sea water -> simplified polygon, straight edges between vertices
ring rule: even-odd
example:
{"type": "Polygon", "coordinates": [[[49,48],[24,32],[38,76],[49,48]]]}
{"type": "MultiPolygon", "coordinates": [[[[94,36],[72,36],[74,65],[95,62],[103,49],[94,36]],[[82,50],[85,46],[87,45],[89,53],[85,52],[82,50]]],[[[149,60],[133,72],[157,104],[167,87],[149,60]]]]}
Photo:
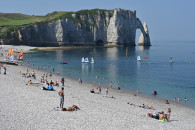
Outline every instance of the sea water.
{"type": "Polygon", "coordinates": [[[138,46],[132,47],[115,47],[103,48],[99,47],[87,48],[83,48],[64,50],[60,50],[39,52],[27,54],[24,55],[24,60],[29,62],[29,65],[37,67],[46,66],[48,72],[53,71],[47,67],[52,67],[55,69],[54,73],[60,72],[60,75],[64,75],[70,78],[76,79],[81,78],[85,82],[98,85],[99,83],[104,87],[109,87],[111,80],[113,84],[113,88],[117,89],[118,84],[120,84],[121,89],[125,91],[136,92],[137,89],[139,89],[142,95],[157,98],[166,99],[173,101],[174,98],[180,97],[181,100],[180,103],[195,108],[195,42],[152,42],[153,46],[149,47],[138,46]],[[88,57],[90,62],[91,57],[93,57],[95,61],[95,64],[90,63],[81,63],[81,57],[88,57]],[[152,95],[154,90],[159,94],[155,97],[152,95]],[[137,56],[140,56],[142,60],[137,62],[137,56]],[[173,63],[168,62],[172,56],[173,63]],[[68,64],[59,64],[62,62],[68,62],[68,64]],[[186,103],[184,99],[185,98],[189,99],[186,103]],[[144,60],[144,57],[149,58],[144,60]]]}

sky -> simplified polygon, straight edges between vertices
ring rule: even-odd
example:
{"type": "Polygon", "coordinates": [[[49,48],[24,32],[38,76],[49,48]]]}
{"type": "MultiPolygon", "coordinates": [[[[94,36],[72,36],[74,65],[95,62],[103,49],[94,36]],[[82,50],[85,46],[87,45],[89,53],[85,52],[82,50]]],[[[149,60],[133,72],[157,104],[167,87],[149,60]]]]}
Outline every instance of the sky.
{"type": "MultiPolygon", "coordinates": [[[[1,4],[0,11],[2,13],[21,13],[31,15],[45,15],[54,11],[77,11],[83,9],[92,9],[96,8],[103,9],[111,9],[120,8],[130,10],[136,10],[137,16],[143,23],[145,21],[148,25],[150,36],[151,41],[195,41],[195,32],[194,34],[195,26],[195,0],[30,0],[0,0],[0,6],[1,4]]],[[[137,34],[141,33],[138,29],[137,34]]]]}

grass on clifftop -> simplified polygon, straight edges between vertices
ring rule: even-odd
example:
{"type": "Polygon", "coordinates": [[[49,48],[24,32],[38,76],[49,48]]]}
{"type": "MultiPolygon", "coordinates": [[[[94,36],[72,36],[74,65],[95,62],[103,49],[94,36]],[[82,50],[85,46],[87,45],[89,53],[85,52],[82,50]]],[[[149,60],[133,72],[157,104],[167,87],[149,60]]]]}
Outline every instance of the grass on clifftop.
{"type": "Polygon", "coordinates": [[[34,16],[22,14],[16,13],[0,13],[0,26],[5,26],[9,25],[12,26],[17,25],[21,25],[33,23],[37,22],[42,20],[41,17],[34,16]]]}
{"type": "Polygon", "coordinates": [[[92,9],[90,10],[82,10],[74,12],[60,11],[56,11],[48,14],[44,16],[40,16],[28,15],[17,13],[0,13],[0,39],[7,39],[11,38],[11,33],[16,30],[20,28],[27,27],[37,24],[46,23],[50,23],[57,20],[62,19],[70,19],[75,23],[85,24],[89,24],[91,26],[97,26],[96,21],[96,16],[100,14],[102,18],[106,18],[105,17],[107,14],[111,18],[113,14],[113,10],[96,9],[92,9]],[[85,21],[81,19],[80,15],[84,15],[88,16],[92,19],[94,23],[88,23],[85,21]]]}
{"type": "Polygon", "coordinates": [[[48,14],[44,16],[38,16],[28,15],[17,13],[0,13],[0,26],[13,26],[24,25],[33,24],[42,23],[46,23],[58,20],[58,19],[62,19],[69,18],[73,20],[75,22],[83,22],[78,18],[76,18],[72,16],[73,14],[80,15],[88,15],[90,17],[96,17],[94,16],[98,15],[98,11],[99,11],[103,12],[100,14],[103,15],[105,18],[105,13],[108,12],[109,12],[109,17],[111,17],[113,12],[111,11],[113,10],[96,9],[86,10],[87,9],[83,10],[77,11],[76,12],[58,11],[53,12],[48,14]]]}

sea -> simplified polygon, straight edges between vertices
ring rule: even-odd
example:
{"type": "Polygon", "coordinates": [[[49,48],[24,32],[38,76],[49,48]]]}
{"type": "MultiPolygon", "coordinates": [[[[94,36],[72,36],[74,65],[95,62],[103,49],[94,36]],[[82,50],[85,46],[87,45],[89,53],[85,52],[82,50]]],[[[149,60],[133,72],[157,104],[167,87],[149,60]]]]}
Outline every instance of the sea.
{"type": "Polygon", "coordinates": [[[120,89],[124,91],[137,93],[136,92],[138,88],[140,90],[140,94],[149,97],[154,98],[158,98],[175,102],[174,99],[180,97],[181,100],[180,103],[189,107],[195,108],[195,42],[185,41],[172,41],[174,42],[166,41],[154,41],[150,47],[139,46],[125,47],[126,46],[119,47],[99,47],[81,48],[61,50],[43,51],[25,54],[24,57],[24,61],[33,67],[39,67],[40,69],[44,66],[46,67],[46,71],[51,72],[57,74],[58,71],[60,74],[73,79],[77,80],[80,78],[85,82],[98,85],[100,83],[102,87],[109,88],[111,81],[113,85],[113,89],[117,89],[118,84],[120,84],[120,89]],[[81,63],[81,57],[89,58],[89,62],[93,56],[95,62],[93,65],[91,62],[87,63],[81,63]],[[141,56],[141,61],[137,61],[137,56],[141,56]],[[157,96],[153,95],[154,90],[157,91],[157,96]],[[59,64],[62,62],[68,62],[68,64],[59,64]],[[54,68],[54,72],[52,71],[51,67],[54,68]],[[186,98],[189,100],[187,101],[183,100],[186,98]],[[170,62],[171,59],[174,62],[170,62]]]}

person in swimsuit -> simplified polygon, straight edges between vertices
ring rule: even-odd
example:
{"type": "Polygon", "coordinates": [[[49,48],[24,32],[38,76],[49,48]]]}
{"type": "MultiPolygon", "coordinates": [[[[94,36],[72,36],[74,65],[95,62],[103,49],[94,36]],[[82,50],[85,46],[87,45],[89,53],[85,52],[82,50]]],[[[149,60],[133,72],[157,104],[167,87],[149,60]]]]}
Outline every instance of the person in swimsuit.
{"type": "Polygon", "coordinates": [[[61,107],[63,111],[64,99],[64,88],[62,87],[58,94],[59,94],[60,98],[60,109],[61,107]]]}
{"type": "Polygon", "coordinates": [[[167,115],[167,121],[171,122],[170,121],[171,108],[168,108],[167,115]]]}
{"type": "Polygon", "coordinates": [[[63,108],[62,111],[77,111],[77,109],[80,110],[80,108],[78,106],[74,105],[70,106],[72,107],[63,108]]]}
{"type": "Polygon", "coordinates": [[[178,97],[178,102],[180,102],[180,97],[178,97]]]}

